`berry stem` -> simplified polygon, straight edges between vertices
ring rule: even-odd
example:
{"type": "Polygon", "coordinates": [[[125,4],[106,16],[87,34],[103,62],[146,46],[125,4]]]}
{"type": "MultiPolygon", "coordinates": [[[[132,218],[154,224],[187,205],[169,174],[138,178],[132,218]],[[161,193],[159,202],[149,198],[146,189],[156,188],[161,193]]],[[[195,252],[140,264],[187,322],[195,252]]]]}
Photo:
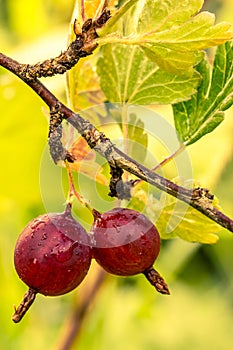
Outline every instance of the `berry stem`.
{"type": "Polygon", "coordinates": [[[92,214],[94,218],[94,222],[95,221],[101,217],[101,213],[97,211],[97,210],[93,208],[92,210],[92,214]]]}
{"type": "Polygon", "coordinates": [[[150,267],[150,268],[143,272],[143,273],[147,279],[155,288],[159,293],[169,295],[170,293],[169,289],[166,283],[161,275],[152,267],[150,267]]]}
{"type": "Polygon", "coordinates": [[[183,144],[181,144],[179,148],[172,154],[168,156],[164,159],[156,166],[151,170],[154,171],[158,171],[158,169],[162,167],[171,161],[177,156],[185,149],[185,145],[183,144]]]}
{"type": "Polygon", "coordinates": [[[88,202],[86,202],[84,198],[76,191],[73,179],[72,172],[70,168],[69,164],[66,160],[65,163],[68,175],[69,181],[69,191],[67,203],[72,205],[73,197],[75,196],[80,203],[84,206],[85,206],[92,212],[93,209],[88,202]]]}
{"type": "Polygon", "coordinates": [[[34,301],[37,293],[38,292],[33,289],[29,288],[27,292],[25,293],[22,301],[18,307],[16,308],[15,306],[15,312],[13,316],[12,317],[13,322],[17,323],[21,321],[21,320],[25,314],[27,312],[34,301]]]}

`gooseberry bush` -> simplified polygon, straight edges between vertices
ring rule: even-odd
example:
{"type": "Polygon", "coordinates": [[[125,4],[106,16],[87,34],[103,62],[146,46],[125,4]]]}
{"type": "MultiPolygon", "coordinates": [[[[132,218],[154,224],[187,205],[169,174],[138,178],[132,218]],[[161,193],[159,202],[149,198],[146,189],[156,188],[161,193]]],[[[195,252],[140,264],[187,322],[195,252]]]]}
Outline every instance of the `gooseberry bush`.
{"type": "MultiPolygon", "coordinates": [[[[50,109],[48,142],[51,158],[57,166],[66,168],[69,181],[66,209],[63,213],[45,213],[29,222],[16,242],[14,257],[15,268],[19,276],[29,288],[13,316],[13,322],[19,322],[34,300],[37,293],[49,296],[55,296],[67,293],[79,286],[87,274],[93,258],[108,273],[120,276],[143,274],[159,293],[169,294],[169,288],[162,276],[153,267],[159,254],[162,240],[178,237],[187,241],[212,244],[218,241],[217,233],[221,226],[233,232],[233,220],[224,214],[207,184],[203,187],[186,174],[186,178],[178,172],[175,179],[171,170],[165,171],[166,166],[176,163],[177,157],[186,152],[189,146],[217,128],[224,120],[224,113],[233,103],[233,67],[232,26],[225,22],[215,24],[215,15],[201,10],[204,0],[192,1],[143,0],[109,1],[96,0],[92,2],[77,0],[71,22],[68,48],[58,56],[33,65],[20,63],[0,52],[0,65],[15,74],[37,93],[50,109]],[[79,193],[82,189],[82,183],[75,184],[73,172],[89,177],[98,185],[105,186],[107,196],[118,199],[108,211],[100,212],[93,204],[94,198],[86,198],[79,193]],[[158,161],[150,155],[157,150],[150,148],[151,138],[149,130],[154,128],[155,122],[157,138],[165,125],[166,138],[162,141],[168,144],[171,138],[176,138],[176,149],[158,161]],[[67,106],[55,97],[52,92],[41,83],[40,78],[67,73],[67,106]],[[174,121],[174,133],[166,123],[154,113],[162,105],[170,105],[174,121]],[[81,225],[82,218],[75,209],[75,202],[79,202],[93,214],[89,232],[81,225]],[[111,141],[104,127],[107,123],[114,126],[116,137],[111,141]],[[140,106],[150,106],[148,110],[140,106]]],[[[188,164],[181,164],[186,169],[188,164]]]]}

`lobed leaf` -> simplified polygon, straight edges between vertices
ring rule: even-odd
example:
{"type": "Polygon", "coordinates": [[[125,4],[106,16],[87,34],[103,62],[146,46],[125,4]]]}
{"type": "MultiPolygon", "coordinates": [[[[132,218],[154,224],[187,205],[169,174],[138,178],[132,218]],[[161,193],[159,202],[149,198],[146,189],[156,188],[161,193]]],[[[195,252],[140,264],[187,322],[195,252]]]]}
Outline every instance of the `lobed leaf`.
{"type": "MultiPolygon", "coordinates": [[[[96,72],[96,56],[90,56],[92,57],[84,58],[79,61],[77,65],[71,70],[67,74],[67,95],[70,107],[75,111],[80,111],[85,110],[85,115],[92,123],[98,124],[99,122],[97,105],[101,105],[105,100],[105,96],[100,86],[99,82],[99,78],[96,72]]],[[[101,116],[104,116],[106,112],[102,108],[101,116]]]]}
{"type": "Polygon", "coordinates": [[[154,31],[162,31],[171,28],[171,26],[178,25],[186,21],[199,12],[203,5],[204,1],[202,0],[186,0],[180,1],[162,0],[147,0],[144,4],[143,8],[140,15],[138,23],[138,32],[142,33],[154,31]]]}
{"type": "MultiPolygon", "coordinates": [[[[123,25],[114,27],[115,33],[99,41],[103,45],[111,42],[136,45],[140,47],[148,58],[154,62],[161,68],[171,73],[192,75],[194,71],[193,67],[201,60],[203,56],[201,50],[222,44],[227,41],[233,39],[232,27],[230,23],[222,22],[215,25],[215,15],[208,12],[199,12],[204,2],[203,0],[196,1],[192,0],[179,0],[175,1],[165,0],[161,1],[157,0],[149,0],[138,2],[128,1],[132,5],[130,11],[124,12],[121,18],[123,25]]],[[[113,16],[111,20],[116,24],[113,16]]]]}
{"type": "Polygon", "coordinates": [[[113,45],[109,44],[102,48],[101,55],[97,63],[97,72],[100,78],[100,84],[103,91],[109,101],[113,102],[142,104],[161,103],[174,103],[185,99],[196,91],[195,88],[199,82],[199,74],[195,73],[190,77],[180,75],[176,75],[163,71],[154,63],[150,61],[138,47],[130,45],[113,45]]]}
{"type": "MultiPolygon", "coordinates": [[[[213,244],[217,242],[219,238],[216,233],[220,231],[219,225],[214,222],[190,206],[188,206],[185,210],[183,205],[179,203],[177,199],[170,197],[172,196],[167,196],[165,204],[161,213],[156,223],[156,225],[160,234],[163,239],[168,239],[178,237],[184,240],[191,242],[197,242],[207,244],[213,244]]],[[[166,194],[162,194],[162,196],[166,196],[166,194]]]]}
{"type": "Polygon", "coordinates": [[[130,142],[129,143],[129,148],[128,153],[132,158],[137,160],[139,162],[143,162],[145,159],[147,153],[148,139],[148,135],[144,130],[144,124],[142,120],[135,114],[134,113],[130,113],[129,117],[128,128],[128,138],[130,142]]]}
{"type": "Polygon", "coordinates": [[[224,111],[233,104],[233,51],[232,42],[228,42],[218,47],[216,52],[212,72],[206,56],[204,58],[198,65],[196,69],[200,74],[202,78],[201,82],[197,90],[197,93],[192,96],[190,100],[176,104],[173,107],[175,126],[181,142],[185,143],[187,145],[192,144],[206,134],[214,130],[224,119],[224,111]]]}
{"type": "Polygon", "coordinates": [[[129,10],[138,2],[139,4],[139,0],[128,0],[121,6],[119,8],[114,14],[111,11],[111,17],[105,25],[98,33],[100,37],[105,35],[109,33],[110,32],[112,28],[114,28],[117,24],[128,11],[129,10]]]}
{"type": "Polygon", "coordinates": [[[198,51],[213,46],[219,45],[232,38],[232,34],[229,30],[232,26],[228,23],[220,23],[214,26],[215,16],[207,12],[203,12],[177,26],[173,26],[163,31],[150,32],[142,37],[140,45],[146,54],[158,64],[162,68],[177,74],[183,70],[187,71],[188,74],[192,71],[192,67],[198,63],[202,57],[198,51]]]}
{"type": "MultiPolygon", "coordinates": [[[[220,226],[190,206],[163,192],[159,199],[157,198],[149,192],[146,184],[140,184],[135,187],[133,191],[133,196],[128,206],[134,210],[143,211],[148,218],[154,223],[158,230],[162,239],[170,239],[178,237],[189,242],[197,242],[205,244],[215,244],[218,240],[218,236],[215,234],[220,231],[220,226]]],[[[215,201],[214,205],[218,206],[215,201]]]]}

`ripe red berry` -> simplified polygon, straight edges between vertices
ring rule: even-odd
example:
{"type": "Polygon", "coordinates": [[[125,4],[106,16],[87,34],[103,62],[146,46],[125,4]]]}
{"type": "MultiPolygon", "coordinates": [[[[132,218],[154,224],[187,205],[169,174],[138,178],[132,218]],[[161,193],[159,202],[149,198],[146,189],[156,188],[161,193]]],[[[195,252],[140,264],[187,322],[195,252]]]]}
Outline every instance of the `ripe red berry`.
{"type": "Polygon", "coordinates": [[[147,278],[156,288],[160,293],[169,294],[168,288],[162,278],[152,267],[160,251],[160,239],[158,231],[151,221],[142,214],[133,210],[122,208],[116,208],[105,213],[101,214],[93,212],[95,219],[92,229],[93,241],[93,256],[96,260],[106,271],[115,275],[127,276],[144,273],[147,278]]]}
{"type": "Polygon", "coordinates": [[[64,294],[71,291],[81,283],[87,273],[91,263],[91,250],[89,238],[84,228],[71,216],[69,205],[64,213],[44,214],[31,221],[24,229],[18,239],[15,247],[14,260],[16,270],[19,276],[35,293],[39,293],[50,296],[55,296],[64,294]]]}
{"type": "Polygon", "coordinates": [[[92,230],[94,235],[94,244],[93,253],[96,260],[105,270],[113,274],[124,276],[134,275],[143,272],[153,264],[159,253],[160,247],[160,238],[158,232],[153,224],[143,215],[133,210],[122,208],[116,208],[112,210],[104,213],[95,220],[92,230]]]}

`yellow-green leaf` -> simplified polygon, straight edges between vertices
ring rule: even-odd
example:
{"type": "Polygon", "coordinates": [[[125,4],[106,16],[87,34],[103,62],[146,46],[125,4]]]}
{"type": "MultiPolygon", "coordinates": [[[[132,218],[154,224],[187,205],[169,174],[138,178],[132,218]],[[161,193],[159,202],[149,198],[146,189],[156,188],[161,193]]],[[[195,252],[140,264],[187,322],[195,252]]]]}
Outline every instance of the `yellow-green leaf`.
{"type": "Polygon", "coordinates": [[[159,217],[156,223],[156,227],[157,227],[160,234],[163,239],[167,239],[175,237],[179,237],[184,240],[191,242],[196,242],[208,244],[212,244],[218,242],[218,236],[215,234],[220,231],[219,225],[202,214],[198,211],[193,208],[182,203],[176,199],[172,197],[162,193],[162,196],[166,196],[165,204],[159,217]]]}
{"type": "MultiPolygon", "coordinates": [[[[178,200],[175,198],[163,192],[160,197],[156,197],[149,192],[145,184],[139,185],[137,185],[133,191],[133,196],[129,204],[129,207],[135,210],[142,211],[154,223],[158,230],[162,239],[170,239],[178,237],[189,242],[197,242],[205,244],[215,244],[218,240],[218,236],[216,235],[220,230],[220,226],[187,204],[178,200]]],[[[213,205],[217,207],[216,200],[213,205]]]]}
{"type": "Polygon", "coordinates": [[[153,31],[147,34],[142,37],[140,45],[146,54],[152,59],[161,67],[175,73],[179,73],[179,71],[191,69],[192,66],[198,63],[202,57],[199,53],[199,50],[205,49],[209,47],[219,45],[233,38],[233,34],[230,30],[232,26],[228,23],[220,23],[214,26],[215,16],[207,12],[204,12],[197,15],[186,22],[169,28],[163,31],[153,31]]]}
{"type": "Polygon", "coordinates": [[[160,103],[172,103],[186,99],[191,95],[196,92],[196,87],[199,82],[199,74],[195,72],[192,76],[188,77],[185,75],[175,75],[160,69],[156,64],[150,61],[138,47],[130,45],[107,45],[101,49],[101,55],[97,64],[97,72],[100,78],[100,85],[108,100],[112,102],[143,104],[160,103]]]}
{"type": "Polygon", "coordinates": [[[171,28],[171,26],[180,25],[178,24],[183,23],[199,12],[203,5],[204,0],[186,0],[180,1],[162,0],[147,0],[144,5],[139,17],[138,26],[138,32],[144,33],[149,31],[162,31],[171,28]]]}
{"type": "Polygon", "coordinates": [[[156,0],[148,0],[141,2],[137,2],[132,9],[123,16],[121,25],[114,28],[115,32],[108,36],[100,40],[100,44],[115,43],[138,45],[149,59],[157,64],[161,68],[175,74],[185,74],[191,76],[194,72],[193,68],[203,57],[201,50],[222,44],[233,38],[232,24],[225,22],[215,24],[215,15],[208,12],[199,12],[202,6],[204,1],[184,0],[173,1],[167,0],[160,1],[156,0]]]}

